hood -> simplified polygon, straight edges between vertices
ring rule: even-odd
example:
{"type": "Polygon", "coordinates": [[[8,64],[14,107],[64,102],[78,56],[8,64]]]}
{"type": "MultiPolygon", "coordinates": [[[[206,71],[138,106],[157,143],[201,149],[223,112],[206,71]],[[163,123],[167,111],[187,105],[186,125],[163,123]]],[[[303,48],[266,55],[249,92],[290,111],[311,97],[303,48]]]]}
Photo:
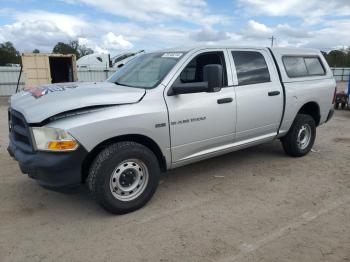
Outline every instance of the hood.
{"type": "Polygon", "coordinates": [[[73,83],[64,83],[44,85],[24,91],[16,94],[11,97],[11,108],[23,114],[28,123],[38,123],[48,118],[57,114],[72,110],[88,107],[108,105],[118,105],[136,103],[141,100],[145,93],[144,89],[130,87],[117,85],[109,82],[75,82],[73,83]]]}

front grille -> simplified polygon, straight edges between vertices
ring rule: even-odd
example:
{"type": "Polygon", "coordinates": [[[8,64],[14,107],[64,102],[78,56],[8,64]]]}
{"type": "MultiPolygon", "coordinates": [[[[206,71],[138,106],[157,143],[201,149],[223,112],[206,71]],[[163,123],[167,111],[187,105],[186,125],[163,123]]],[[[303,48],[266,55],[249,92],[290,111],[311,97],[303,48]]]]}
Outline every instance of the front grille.
{"type": "Polygon", "coordinates": [[[24,151],[29,152],[33,152],[33,145],[30,131],[29,126],[26,121],[23,115],[20,113],[10,108],[9,108],[8,112],[9,126],[10,139],[14,144],[15,146],[24,151]]]}

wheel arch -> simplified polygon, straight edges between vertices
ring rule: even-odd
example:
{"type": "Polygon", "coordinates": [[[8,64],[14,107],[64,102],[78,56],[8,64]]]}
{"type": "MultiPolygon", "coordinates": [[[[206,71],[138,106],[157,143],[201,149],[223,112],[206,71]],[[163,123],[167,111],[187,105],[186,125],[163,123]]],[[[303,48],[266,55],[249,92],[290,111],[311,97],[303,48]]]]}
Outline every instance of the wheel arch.
{"type": "Polygon", "coordinates": [[[303,114],[310,115],[314,120],[316,124],[317,127],[320,123],[321,116],[320,112],[320,108],[318,103],[314,101],[312,101],[305,103],[299,110],[297,113],[298,114],[303,114]]]}
{"type": "Polygon", "coordinates": [[[88,154],[85,158],[82,165],[82,182],[85,182],[89,172],[89,169],[94,159],[98,153],[109,145],[115,143],[125,141],[130,141],[138,143],[143,145],[150,149],[154,153],[158,160],[161,169],[164,173],[167,169],[167,166],[165,157],[162,152],[158,144],[152,139],[147,136],[138,134],[130,134],[128,135],[122,135],[110,138],[103,141],[94,147],[88,154]]]}

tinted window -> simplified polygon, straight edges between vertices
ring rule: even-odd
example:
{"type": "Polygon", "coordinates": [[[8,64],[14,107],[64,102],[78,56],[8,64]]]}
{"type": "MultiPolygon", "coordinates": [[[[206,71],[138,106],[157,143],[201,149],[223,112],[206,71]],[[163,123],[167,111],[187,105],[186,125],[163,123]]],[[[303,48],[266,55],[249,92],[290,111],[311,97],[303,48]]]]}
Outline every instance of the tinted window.
{"type": "Polygon", "coordinates": [[[305,58],[305,62],[308,72],[309,75],[324,75],[325,73],[324,69],[319,59],[320,58],[312,57],[308,57],[310,58],[305,58]]]}
{"type": "Polygon", "coordinates": [[[180,75],[180,78],[181,82],[186,83],[192,82],[196,82],[196,68],[197,70],[196,62],[196,58],[192,60],[191,61],[183,70],[180,75]]]}
{"type": "Polygon", "coordinates": [[[265,60],[262,54],[258,52],[248,51],[232,51],[232,54],[237,72],[238,84],[241,85],[255,84],[259,83],[270,82],[270,77],[268,68],[265,60]]]}
{"type": "Polygon", "coordinates": [[[288,57],[283,57],[283,62],[288,76],[291,77],[304,77],[318,75],[324,75],[325,73],[324,69],[318,57],[299,57],[292,56],[288,57]]]}
{"type": "Polygon", "coordinates": [[[305,62],[304,63],[304,58],[300,57],[284,57],[283,60],[285,67],[286,70],[289,77],[300,77],[307,76],[308,74],[305,62]]]}
{"type": "Polygon", "coordinates": [[[222,66],[223,68],[223,86],[227,86],[227,82],[225,62],[223,52],[209,52],[211,53],[207,53],[201,54],[197,56],[188,63],[188,64],[183,70],[180,75],[180,79],[182,83],[204,82],[203,81],[203,69],[205,65],[212,64],[218,64],[222,66]]]}

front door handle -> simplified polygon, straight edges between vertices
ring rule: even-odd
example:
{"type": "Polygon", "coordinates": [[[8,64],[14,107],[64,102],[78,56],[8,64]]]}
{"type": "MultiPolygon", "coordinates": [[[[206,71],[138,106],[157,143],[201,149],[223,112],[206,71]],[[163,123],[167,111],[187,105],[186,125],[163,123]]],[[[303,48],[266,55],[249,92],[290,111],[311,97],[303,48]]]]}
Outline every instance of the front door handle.
{"type": "Polygon", "coordinates": [[[222,98],[217,100],[217,103],[220,104],[226,103],[230,103],[234,100],[230,97],[226,98],[222,98]]]}
{"type": "Polygon", "coordinates": [[[270,91],[269,93],[268,91],[268,96],[276,96],[280,94],[280,91],[270,91]]]}

